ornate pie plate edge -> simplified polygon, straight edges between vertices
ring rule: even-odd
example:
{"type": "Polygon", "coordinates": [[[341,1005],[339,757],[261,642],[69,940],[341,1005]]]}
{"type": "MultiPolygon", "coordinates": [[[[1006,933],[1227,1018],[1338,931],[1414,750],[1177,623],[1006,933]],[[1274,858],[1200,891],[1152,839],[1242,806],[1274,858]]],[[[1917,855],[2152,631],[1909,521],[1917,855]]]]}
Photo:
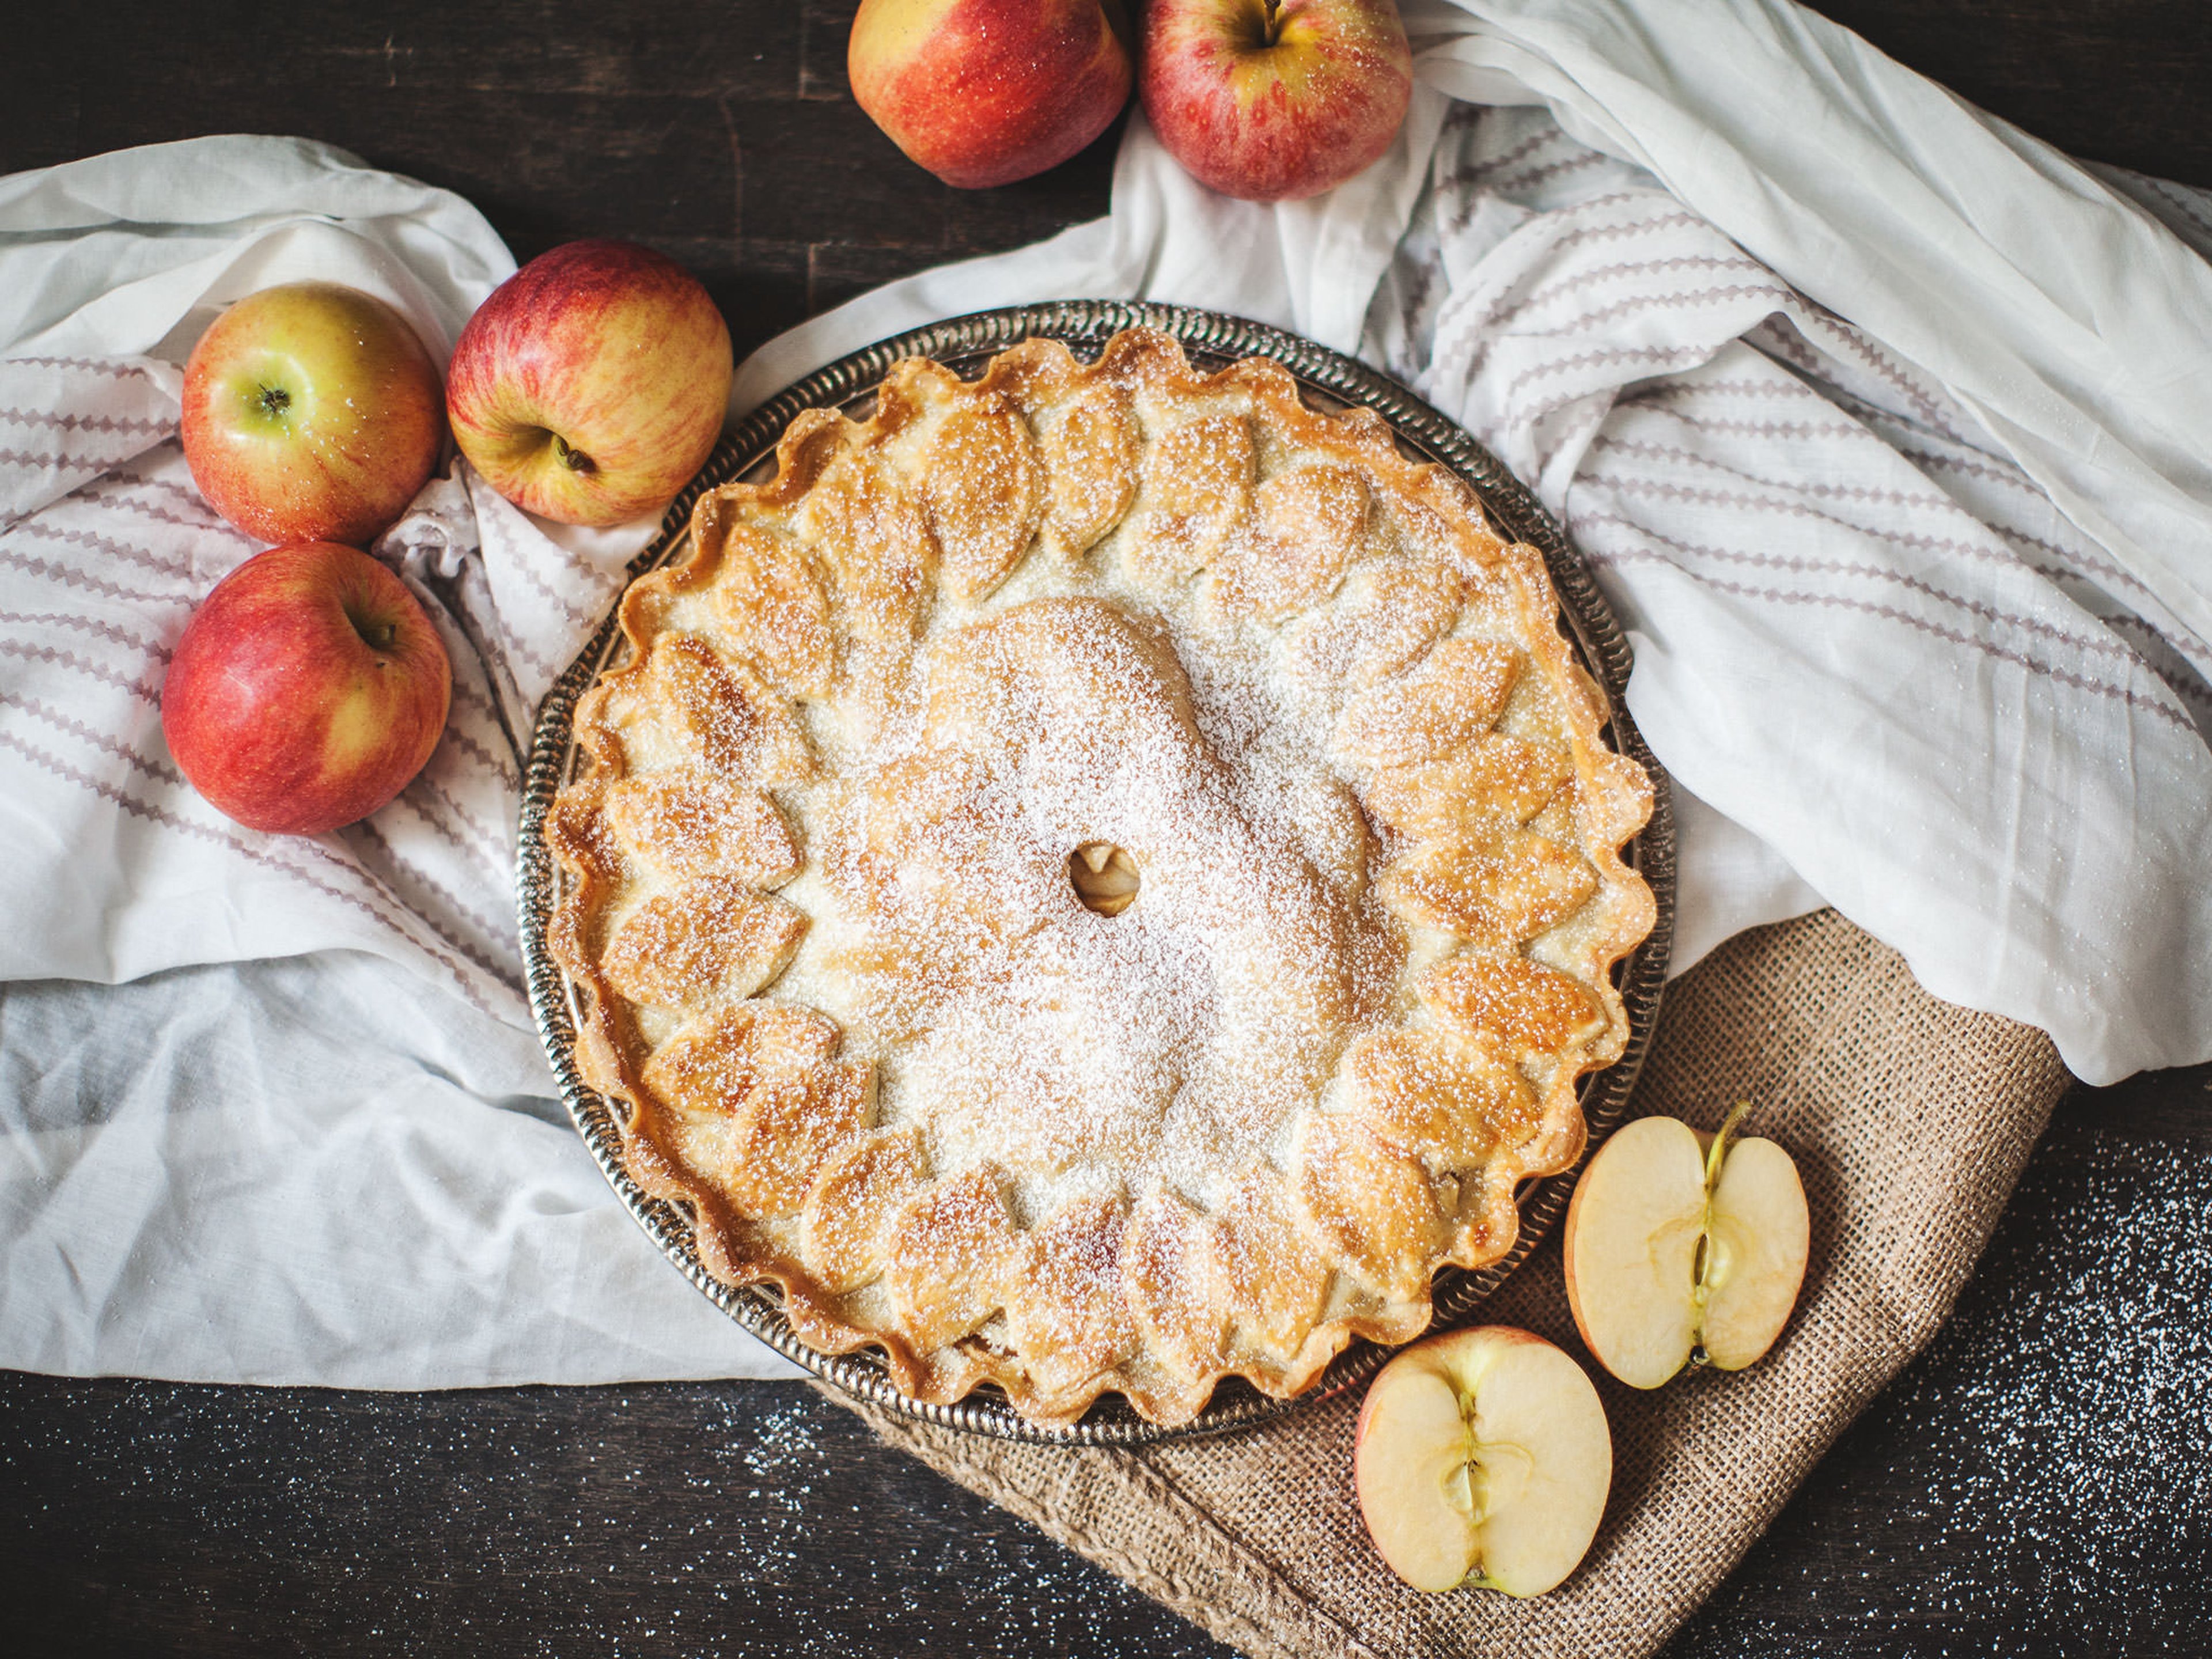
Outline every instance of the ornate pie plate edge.
{"type": "MultiPolygon", "coordinates": [[[[1589,1135],[1584,1161],[1621,1119],[1652,1034],[1671,944],[1674,877],[1674,830],[1668,781],[1623,707],[1632,653],[1588,570],[1541,505],[1490,453],[1447,418],[1386,376],[1351,358],[1266,325],[1198,309],[1129,301],[1069,301],[981,312],[915,329],[848,356],[783,389],[736,425],[665,514],[659,536],[628,568],[631,580],[665,561],[684,539],[698,496],[767,459],[790,419],[809,407],[847,405],[871,392],[896,361],[922,355],[961,366],[1036,335],[1058,338],[1085,357],[1121,329],[1146,325],[1174,337],[1197,362],[1263,355],[1285,366],[1306,390],[1338,404],[1363,404],[1384,417],[1405,443],[1469,482],[1501,531],[1541,550],[1580,655],[1607,695],[1613,744],[1646,769],[1655,782],[1652,817],[1626,852],[1654,893],[1657,915],[1650,933],[1616,969],[1631,1030],[1621,1060],[1585,1079],[1581,1101],[1589,1135]]],[[[517,881],[520,930],[532,1011],[568,1112],[603,1174],[652,1242],[714,1304],[776,1352],[859,1399],[929,1423],[1012,1440],[1063,1444],[1126,1445],[1221,1431],[1267,1419],[1365,1382],[1395,1351],[1355,1339],[1305,1394],[1277,1401],[1231,1377],[1190,1422],[1170,1427],[1150,1423],[1109,1394],[1073,1425],[1032,1424],[988,1389],[947,1406],[917,1401],[898,1390],[873,1352],[823,1355],[794,1336],[771,1289],[726,1285],[706,1272],[683,1213],[641,1191],[621,1162],[621,1137],[607,1101],[585,1081],[577,1063],[571,989],[545,943],[558,874],[544,836],[545,812],[574,766],[573,721],[577,701],[596,678],[617,634],[613,605],[592,638],[545,696],[531,741],[520,823],[517,881]]],[[[1481,1270],[1445,1269],[1434,1281],[1435,1330],[1460,1323],[1538,1247],[1563,1216],[1581,1167],[1530,1183],[1520,1196],[1520,1236],[1504,1258],[1481,1270]]]]}

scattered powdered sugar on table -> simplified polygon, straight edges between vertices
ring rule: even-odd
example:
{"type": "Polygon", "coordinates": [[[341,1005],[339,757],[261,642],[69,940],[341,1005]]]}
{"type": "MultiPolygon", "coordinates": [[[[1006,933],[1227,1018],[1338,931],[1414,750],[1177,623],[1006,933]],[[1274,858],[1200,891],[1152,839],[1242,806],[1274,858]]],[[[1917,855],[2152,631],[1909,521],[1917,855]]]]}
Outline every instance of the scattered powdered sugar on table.
{"type": "MultiPolygon", "coordinates": [[[[1814,1473],[1780,1526],[1788,1547],[1756,1546],[1751,1572],[1770,1584],[1781,1569],[1802,1584],[1808,1626],[1845,1618],[1888,1623],[1893,1655],[2212,1653],[2212,1135],[2188,1143],[2128,1139],[2127,1101],[2077,1095],[2055,1124],[1949,1324],[1814,1473]],[[1994,1645],[1954,1644],[1944,1632],[1963,1626],[2008,1632],[1994,1645]]],[[[1788,1646],[1790,1626],[1746,1618],[1725,1584],[1678,1650],[1767,1656],[1788,1646]]]]}
{"type": "Polygon", "coordinates": [[[1154,1607],[1137,1592],[881,1444],[850,1414],[795,1384],[749,1383],[386,1394],[13,1377],[0,1393],[0,1528],[11,1651],[682,1656],[971,1656],[981,1658],[1217,1652],[1154,1607]]]}

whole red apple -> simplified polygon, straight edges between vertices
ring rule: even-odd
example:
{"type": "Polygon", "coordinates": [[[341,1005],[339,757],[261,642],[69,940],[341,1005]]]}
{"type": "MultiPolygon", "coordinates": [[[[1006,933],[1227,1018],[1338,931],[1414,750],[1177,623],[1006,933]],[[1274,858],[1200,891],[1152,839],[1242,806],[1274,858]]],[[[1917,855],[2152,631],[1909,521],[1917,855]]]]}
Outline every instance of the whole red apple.
{"type": "Polygon", "coordinates": [[[436,746],[448,714],[450,662],[431,619],[395,574],[362,551],[317,541],[274,548],[248,560],[220,582],[191,618],[172,658],[161,695],[161,722],[172,755],[190,781],[220,811],[255,830],[311,836],[357,821],[386,805],[420,771],[436,746]]]}
{"type": "Polygon", "coordinates": [[[1261,202],[1304,198],[1333,187],[1369,167],[1389,149],[1406,115],[1412,88],[1411,48],[1392,0],[1154,0],[1146,13],[1140,96],[1148,118],[1169,152],[1200,182],[1231,197],[1261,202]]]}
{"type": "Polygon", "coordinates": [[[969,188],[994,186],[1031,176],[1072,157],[1103,131],[1126,103],[1133,81],[1127,30],[1119,0],[862,0],[848,41],[848,72],[855,100],[908,157],[952,185],[969,188]]]}
{"type": "Polygon", "coordinates": [[[375,297],[335,283],[304,281],[263,289],[234,303],[204,333],[186,362],[181,445],[195,482],[218,513],[247,534],[265,543],[326,539],[364,544],[395,520],[429,478],[444,436],[439,378],[432,358],[405,319],[375,297]]]}
{"type": "Polygon", "coordinates": [[[530,512],[565,523],[605,526],[630,519],[669,501],[704,464],[720,434],[732,373],[732,340],[720,313],[701,284],[673,260],[632,243],[601,240],[565,244],[531,261],[489,296],[465,325],[448,367],[447,410],[459,446],[471,465],[501,495],[530,512]]]}

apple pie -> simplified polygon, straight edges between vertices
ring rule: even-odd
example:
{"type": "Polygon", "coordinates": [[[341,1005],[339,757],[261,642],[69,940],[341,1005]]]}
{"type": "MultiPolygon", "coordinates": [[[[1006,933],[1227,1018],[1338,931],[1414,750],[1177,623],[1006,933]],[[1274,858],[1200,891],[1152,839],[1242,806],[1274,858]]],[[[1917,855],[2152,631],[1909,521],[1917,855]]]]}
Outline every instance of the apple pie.
{"type": "Polygon", "coordinates": [[[1258,358],[1201,374],[1168,336],[1131,329],[1087,365],[1042,338],[1003,351],[973,382],[921,358],[890,370],[865,422],[815,409],[791,422],[767,482],[723,486],[698,502],[684,557],[635,582],[622,602],[617,654],[577,708],[580,769],[547,820],[563,880],[550,942],[576,990],[581,1067],[624,1118],[624,1158],[638,1183],[692,1217],[701,1259],[722,1279],[779,1286],[791,1328],[821,1352],[878,1348],[908,1395],[942,1403],[991,1383],[1032,1420],[1066,1422],[1112,1389],[1156,1423],[1187,1421],[1230,1374],[1279,1397],[1303,1391],[1354,1335],[1401,1343],[1429,1322],[1433,1273],[1496,1261],[1515,1240],[1516,1184],[1572,1164],[1584,1139],[1577,1082],[1623,1053],[1628,1024],[1610,971],[1653,925],[1653,895],[1620,854],[1650,812],[1650,779],[1606,743],[1607,706],[1565,638],[1540,554],[1497,536],[1463,482],[1407,456],[1371,411],[1315,410],[1281,367],[1258,358]]]}

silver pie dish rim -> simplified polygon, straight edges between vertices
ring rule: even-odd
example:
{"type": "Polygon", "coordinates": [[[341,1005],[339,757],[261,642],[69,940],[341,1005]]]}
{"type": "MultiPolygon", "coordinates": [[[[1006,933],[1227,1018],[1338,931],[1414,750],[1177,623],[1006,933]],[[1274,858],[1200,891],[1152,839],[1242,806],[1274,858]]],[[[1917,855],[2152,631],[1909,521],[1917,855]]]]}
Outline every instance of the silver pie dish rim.
{"type": "MultiPolygon", "coordinates": [[[[786,427],[804,409],[864,405],[895,362],[927,356],[965,374],[1025,337],[1054,337],[1087,360],[1120,330],[1144,325],[1175,337],[1201,368],[1258,355],[1283,364],[1319,407],[1361,404],[1380,414],[1412,452],[1449,468],[1473,486],[1499,531],[1543,552],[1571,640],[1608,702],[1607,735],[1616,749],[1643,764],[1655,784],[1652,817],[1622,854],[1653,889],[1657,915],[1650,933],[1614,969],[1631,1028],[1621,1059],[1583,1080],[1580,1099],[1588,1129],[1585,1161],[1623,1118],[1653,1033],[1672,940],[1675,841],[1668,784],[1625,708],[1632,652],[1588,568],[1534,496],[1481,444],[1395,381],[1358,361],[1268,325],[1195,308],[1123,301],[1068,301],[988,310],[907,331],[848,355],[785,387],[736,424],[665,514],[659,533],[629,567],[624,585],[670,560],[688,541],[691,509],[702,493],[768,464],[786,427]]],[[[1181,1425],[1154,1425],[1111,1392],[1071,1425],[1031,1422],[988,1384],[949,1405],[917,1400],[898,1389],[877,1351],[827,1354],[802,1341],[789,1327],[773,1285],[726,1284],[706,1270],[683,1210],[643,1192],[624,1167],[617,1110],[581,1075],[573,986],[553,957],[546,935],[562,878],[544,835],[550,802],[575,769],[574,708],[617,647],[618,597],[588,643],[544,696],[531,739],[519,830],[517,899],[529,1001],[568,1114],[610,1185],[653,1243],[708,1299],[773,1350],[860,1401],[933,1425],[1025,1443],[1123,1446],[1213,1433],[1258,1423],[1365,1383],[1396,1350],[1355,1338],[1308,1389],[1287,1400],[1265,1395],[1242,1377],[1224,1377],[1203,1410],[1181,1425]]],[[[1564,1217],[1580,1165],[1522,1186],[1517,1240],[1501,1259],[1480,1269],[1442,1268],[1434,1279],[1432,1332],[1468,1322],[1481,1304],[1537,1249],[1564,1217]]]]}

